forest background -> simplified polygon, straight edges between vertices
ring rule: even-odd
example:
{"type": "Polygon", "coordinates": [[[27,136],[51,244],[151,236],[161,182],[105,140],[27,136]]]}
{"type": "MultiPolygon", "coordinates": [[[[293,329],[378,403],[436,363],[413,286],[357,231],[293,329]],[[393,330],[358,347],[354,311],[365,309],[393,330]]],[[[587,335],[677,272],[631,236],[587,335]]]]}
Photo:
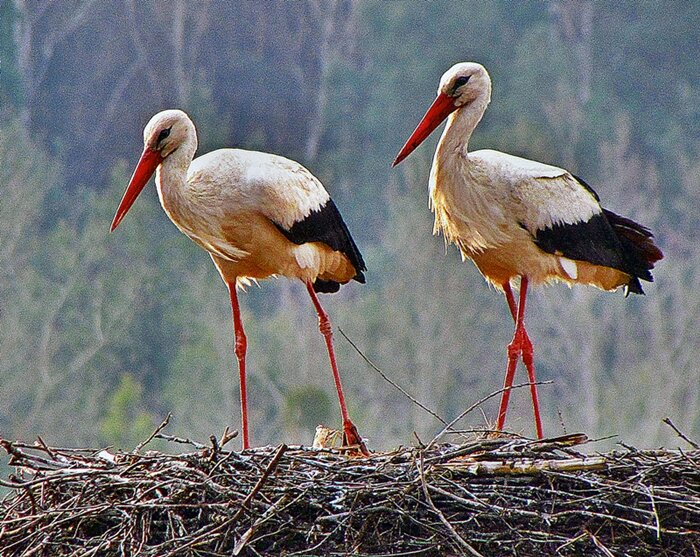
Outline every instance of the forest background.
{"type": "MultiPolygon", "coordinates": [[[[700,2],[644,1],[480,1],[384,2],[368,0],[267,1],[1,0],[0,13],[0,436],[30,440],[40,434],[48,444],[134,447],[171,411],[173,432],[201,440],[239,422],[239,395],[227,291],[206,254],[175,229],[158,205],[155,188],[149,186],[117,232],[108,234],[111,219],[141,150],[143,125],[160,109],[179,107],[190,113],[199,129],[200,153],[231,145],[277,153],[298,160],[316,174],[334,197],[365,256],[368,284],[353,284],[322,300],[334,321],[386,375],[448,420],[501,385],[512,324],[503,297],[487,287],[477,270],[431,233],[432,217],[427,206],[427,180],[437,133],[398,169],[389,165],[433,98],[440,75],[456,61],[483,62],[494,78],[493,101],[470,146],[492,148],[566,167],[594,186],[607,207],[650,226],[666,255],[644,297],[605,293],[591,288],[555,286],[532,292],[528,316],[539,379],[554,383],[540,387],[547,434],[581,431],[647,447],[676,443],[675,434],[660,422],[667,415],[690,436],[700,437],[700,296],[700,244],[697,240],[700,205],[700,2]]],[[[316,424],[340,423],[325,348],[303,285],[271,279],[241,296],[249,345],[249,398],[254,443],[310,442],[316,424]]],[[[336,345],[353,418],[372,448],[385,449],[432,437],[441,424],[392,387],[336,332],[336,345]]],[[[516,391],[508,428],[533,434],[529,394],[516,391]]],[[[459,425],[481,429],[495,418],[496,399],[459,425]]]]}

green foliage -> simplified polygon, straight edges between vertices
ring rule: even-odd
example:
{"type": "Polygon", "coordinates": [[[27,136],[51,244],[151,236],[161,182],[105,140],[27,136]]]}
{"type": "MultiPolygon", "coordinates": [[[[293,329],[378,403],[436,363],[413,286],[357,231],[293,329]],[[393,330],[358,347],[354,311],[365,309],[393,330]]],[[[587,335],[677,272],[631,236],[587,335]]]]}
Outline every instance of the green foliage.
{"type": "Polygon", "coordinates": [[[145,440],[154,428],[155,422],[152,415],[143,410],[143,387],[129,373],[123,373],[116,389],[107,400],[104,415],[99,425],[101,440],[105,444],[123,449],[136,446],[140,442],[145,440]]]}
{"type": "Polygon", "coordinates": [[[282,420],[285,427],[294,431],[298,430],[305,431],[304,439],[313,439],[313,434],[317,425],[335,424],[334,408],[332,402],[325,391],[314,385],[300,385],[292,388],[285,394],[282,415],[282,420]]]}

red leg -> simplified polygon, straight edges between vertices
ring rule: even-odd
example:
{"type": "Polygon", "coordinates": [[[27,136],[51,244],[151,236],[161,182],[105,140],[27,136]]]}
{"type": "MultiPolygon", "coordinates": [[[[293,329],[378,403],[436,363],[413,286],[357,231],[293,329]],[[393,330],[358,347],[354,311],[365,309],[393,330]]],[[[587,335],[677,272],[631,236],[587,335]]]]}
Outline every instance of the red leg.
{"type": "MultiPolygon", "coordinates": [[[[515,343],[515,335],[513,340],[508,346],[508,362],[499,409],[496,427],[500,432],[504,426],[511,390],[518,359],[520,352],[519,348],[515,343]]],[[[503,286],[504,291],[508,305],[514,320],[517,325],[517,310],[513,294],[509,282],[505,282],[503,286]]]]}
{"type": "Polygon", "coordinates": [[[535,372],[534,366],[533,349],[532,344],[523,326],[522,358],[527,370],[529,380],[537,435],[538,439],[543,439],[543,429],[540,415],[535,372]]]}
{"type": "Polygon", "coordinates": [[[311,282],[306,282],[307,289],[309,293],[319,318],[319,329],[325,340],[328,352],[340,406],[343,423],[344,437],[344,442],[348,445],[358,445],[363,454],[370,455],[357,429],[350,419],[348,413],[340,377],[337,365],[332,342],[332,329],[329,317],[321,305],[311,282]]]}
{"type": "Polygon", "coordinates": [[[511,314],[514,322],[517,323],[517,309],[511,287],[509,282],[507,282],[502,285],[504,292],[509,308],[511,314]]]}
{"type": "Polygon", "coordinates": [[[516,328],[512,342],[508,345],[508,364],[501,401],[496,428],[502,430],[504,423],[516,366],[518,358],[521,355],[528,374],[533,405],[536,429],[538,438],[543,438],[543,431],[540,416],[535,374],[532,344],[530,340],[524,325],[524,317],[528,283],[527,277],[521,277],[520,298],[516,312],[515,300],[509,283],[503,285],[504,292],[513,318],[516,323],[516,328]]]}
{"type": "Polygon", "coordinates": [[[538,439],[543,439],[543,430],[540,415],[536,382],[532,344],[526,331],[524,324],[525,307],[528,283],[527,277],[523,276],[521,279],[520,298],[518,310],[518,320],[516,326],[516,331],[521,330],[521,339],[520,343],[522,356],[523,361],[526,367],[530,384],[531,395],[533,406],[535,422],[538,439]]]}
{"type": "Polygon", "coordinates": [[[235,353],[238,361],[240,384],[241,407],[242,421],[243,449],[250,449],[248,430],[247,399],[246,380],[245,359],[247,346],[247,342],[242,323],[236,291],[236,282],[226,283],[229,290],[232,308],[235,338],[235,353]]]}

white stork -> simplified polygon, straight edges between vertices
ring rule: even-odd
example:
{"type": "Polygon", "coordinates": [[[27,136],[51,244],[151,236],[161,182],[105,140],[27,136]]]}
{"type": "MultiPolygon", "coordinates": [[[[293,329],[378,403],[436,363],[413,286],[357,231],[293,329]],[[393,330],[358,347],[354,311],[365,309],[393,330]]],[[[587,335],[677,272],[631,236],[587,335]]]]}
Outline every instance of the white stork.
{"type": "Polygon", "coordinates": [[[279,275],[304,281],[319,318],[319,328],[325,339],[341,410],[345,444],[358,446],[367,455],[367,450],[348,414],[333,348],[331,324],[317,297],[317,292],[336,292],[341,285],[353,279],[364,284],[364,261],[337,208],[319,180],[297,162],[276,155],[238,149],[220,149],[193,159],[197,146],[197,136],[194,124],[182,110],[166,110],[155,115],[145,127],[143,152],[118,208],[111,226],[112,231],[117,227],[155,171],[157,188],[162,207],[175,225],[192,240],[209,253],[229,291],[232,308],[235,337],[235,351],[239,367],[243,439],[243,449],[249,448],[245,363],[246,341],[237,298],[237,289],[251,281],[279,275]]]}
{"type": "Polygon", "coordinates": [[[394,167],[411,153],[443,120],[448,119],[434,156],[429,182],[431,207],[435,214],[434,233],[443,233],[446,241],[456,244],[465,258],[471,259],[488,282],[504,292],[515,326],[515,333],[508,347],[508,363],[496,426],[499,431],[503,429],[514,373],[520,356],[528,371],[538,439],[543,436],[536,388],[532,346],[524,325],[525,305],[528,285],[559,281],[592,285],[609,292],[623,286],[627,293],[644,294],[639,280],[652,281],[651,269],[664,255],[653,243],[651,232],[643,226],[601,207],[598,196],[590,186],[564,169],[492,150],[468,151],[468,141],[490,102],[491,81],[486,69],[480,64],[468,62],[454,65],[441,78],[436,98],[394,161],[394,167]],[[519,304],[515,302],[511,287],[519,280],[520,287],[519,304]]]}

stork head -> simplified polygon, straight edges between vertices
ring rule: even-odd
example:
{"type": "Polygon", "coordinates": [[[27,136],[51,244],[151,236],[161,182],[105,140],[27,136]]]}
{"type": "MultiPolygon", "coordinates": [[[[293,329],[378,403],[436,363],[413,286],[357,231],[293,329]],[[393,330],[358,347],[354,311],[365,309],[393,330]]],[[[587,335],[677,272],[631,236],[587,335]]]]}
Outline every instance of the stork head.
{"type": "Polygon", "coordinates": [[[178,150],[182,154],[182,158],[188,166],[196,150],[197,144],[196,131],[194,125],[186,113],[180,110],[165,110],[153,116],[144,129],[144,149],[114,217],[111,227],[112,231],[117,227],[160,164],[178,150]]]}
{"type": "Polygon", "coordinates": [[[441,123],[452,113],[461,108],[477,105],[482,113],[490,100],[491,90],[491,81],[488,73],[482,65],[472,62],[457,63],[443,74],[439,84],[437,96],[418,125],[397,156],[392,166],[396,166],[427,138],[437,126],[441,123]]]}

